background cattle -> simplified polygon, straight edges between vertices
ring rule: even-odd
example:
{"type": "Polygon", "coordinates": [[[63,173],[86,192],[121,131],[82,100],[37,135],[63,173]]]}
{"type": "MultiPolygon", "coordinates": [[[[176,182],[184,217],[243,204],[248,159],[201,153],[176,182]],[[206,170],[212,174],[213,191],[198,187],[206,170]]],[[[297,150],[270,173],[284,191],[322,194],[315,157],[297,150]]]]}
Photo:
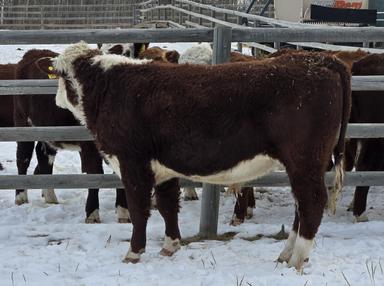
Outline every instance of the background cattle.
{"type": "MultiPolygon", "coordinates": [[[[15,126],[25,127],[30,126],[78,126],[80,122],[67,110],[61,109],[55,105],[55,98],[51,95],[27,95],[15,97],[14,110],[14,114],[15,126]]],[[[82,165],[82,171],[91,174],[103,174],[102,160],[93,142],[83,141],[81,142],[38,142],[36,146],[36,153],[38,161],[38,166],[34,169],[34,174],[52,174],[53,164],[58,149],[67,149],[79,151],[82,165]]],[[[58,54],[49,50],[31,50],[26,52],[22,59],[16,66],[16,79],[48,79],[47,74],[39,69],[37,63],[41,58],[58,56],[58,54]]],[[[34,147],[34,142],[17,142],[17,162],[18,174],[25,175],[30,164],[34,147]]],[[[86,223],[95,223],[100,222],[99,209],[98,189],[89,189],[86,205],[86,223]]],[[[117,190],[116,204],[119,222],[128,222],[129,219],[126,204],[125,194],[123,190],[117,190]]],[[[28,202],[27,190],[19,189],[16,192],[16,197],[15,202],[19,205],[28,202]]],[[[53,189],[43,189],[43,195],[47,203],[58,203],[57,199],[53,189]]],[[[51,72],[50,77],[54,76],[51,72]]]]}
{"type": "MultiPolygon", "coordinates": [[[[355,123],[384,123],[384,115],[383,111],[384,101],[384,91],[353,91],[351,118],[350,122],[355,123]]],[[[351,145],[351,149],[359,147],[359,151],[355,162],[355,167],[356,171],[384,171],[384,159],[382,155],[384,152],[384,139],[371,138],[369,139],[352,140],[351,145]]],[[[353,75],[384,75],[384,54],[370,54],[353,63],[352,72],[353,75]]],[[[365,213],[367,201],[367,196],[370,186],[356,186],[354,197],[352,204],[353,213],[357,221],[364,221],[368,219],[365,213]]]]}
{"type": "MultiPolygon", "coordinates": [[[[324,175],[332,153],[335,158],[337,174],[335,184],[337,191],[341,188],[342,174],[341,160],[344,149],[344,139],[350,111],[350,73],[341,62],[330,56],[301,54],[283,56],[254,63],[236,63],[213,66],[153,64],[112,55],[101,55],[100,51],[90,49],[85,43],[81,42],[66,49],[53,63],[60,78],[56,102],[59,106],[68,108],[95,134],[98,147],[105,154],[116,173],[122,178],[128,199],[128,205],[133,225],[133,231],[130,249],[125,259],[126,262],[138,262],[146,244],[146,228],[149,211],[151,190],[153,186],[174,185],[174,177],[185,177],[210,183],[234,184],[253,179],[270,171],[281,162],[286,168],[296,201],[295,220],[286,245],[278,260],[284,261],[300,270],[312,247],[314,237],[320,224],[327,196],[324,181],[324,175]],[[97,77],[98,81],[90,80],[97,77]]],[[[159,210],[165,221],[165,238],[162,254],[170,255],[180,248],[177,220],[171,201],[176,200],[177,188],[164,187],[164,196],[158,195],[159,210]]]]}
{"type": "MultiPolygon", "coordinates": [[[[1,102],[0,107],[0,127],[8,127],[13,126],[13,97],[10,95],[5,95],[0,98],[1,102]]],[[[11,80],[15,78],[15,72],[16,64],[1,64],[0,67],[0,79],[3,80],[11,80]]],[[[3,167],[0,162],[0,170],[4,169],[3,168],[3,167]]]]}
{"type": "Polygon", "coordinates": [[[115,43],[111,44],[109,43],[106,43],[102,44],[97,44],[99,49],[104,53],[107,54],[114,54],[121,55],[132,58],[138,58],[140,53],[148,48],[149,44],[150,43],[115,43]]]}

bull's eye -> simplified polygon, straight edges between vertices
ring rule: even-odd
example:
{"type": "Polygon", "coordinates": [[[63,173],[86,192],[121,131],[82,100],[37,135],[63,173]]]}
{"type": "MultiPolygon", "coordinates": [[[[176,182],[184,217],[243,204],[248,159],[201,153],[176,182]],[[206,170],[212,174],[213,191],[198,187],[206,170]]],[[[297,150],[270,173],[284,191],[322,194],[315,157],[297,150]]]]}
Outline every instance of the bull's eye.
{"type": "Polygon", "coordinates": [[[131,54],[129,50],[127,51],[123,54],[123,55],[127,57],[130,57],[130,53],[131,54]]]}

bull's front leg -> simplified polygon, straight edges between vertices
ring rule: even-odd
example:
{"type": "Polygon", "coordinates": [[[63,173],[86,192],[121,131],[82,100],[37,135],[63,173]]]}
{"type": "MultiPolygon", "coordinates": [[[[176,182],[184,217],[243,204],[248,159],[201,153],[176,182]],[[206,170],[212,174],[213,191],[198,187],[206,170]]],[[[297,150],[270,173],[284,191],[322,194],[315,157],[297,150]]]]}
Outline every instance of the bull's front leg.
{"type": "Polygon", "coordinates": [[[117,161],[120,166],[120,170],[115,170],[118,175],[120,175],[124,185],[126,193],[128,209],[133,227],[130,249],[122,262],[131,263],[137,263],[140,259],[140,255],[145,252],[146,242],[146,231],[147,221],[150,214],[151,191],[154,185],[155,181],[153,173],[149,167],[149,163],[145,164],[142,162],[134,162],[131,160],[125,160],[118,156],[117,161]]]}
{"type": "Polygon", "coordinates": [[[172,256],[176,251],[180,249],[180,237],[181,239],[178,223],[179,202],[180,192],[180,188],[178,179],[172,179],[163,183],[156,187],[155,191],[157,203],[157,207],[165,222],[165,237],[163,246],[160,252],[161,255],[168,256],[172,256]]]}

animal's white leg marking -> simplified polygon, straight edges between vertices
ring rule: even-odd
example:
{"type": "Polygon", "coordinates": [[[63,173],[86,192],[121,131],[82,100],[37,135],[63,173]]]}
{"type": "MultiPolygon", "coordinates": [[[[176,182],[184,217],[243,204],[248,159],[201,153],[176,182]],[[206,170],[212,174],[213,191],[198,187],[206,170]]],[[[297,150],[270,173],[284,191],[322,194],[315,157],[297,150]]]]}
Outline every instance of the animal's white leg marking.
{"type": "Polygon", "coordinates": [[[279,254],[278,261],[281,262],[288,262],[292,255],[296,240],[297,236],[297,232],[296,232],[292,230],[290,232],[284,248],[280,255],[279,254]]]}
{"type": "Polygon", "coordinates": [[[165,236],[165,237],[162,249],[161,248],[160,254],[164,256],[172,256],[175,252],[181,248],[180,241],[178,238],[174,239],[174,240],[167,236],[165,236]]]}
{"type": "Polygon", "coordinates": [[[139,262],[141,254],[145,252],[145,250],[143,249],[138,252],[140,253],[136,253],[131,250],[131,248],[130,248],[127,254],[123,260],[124,263],[135,263],[139,262]]]}
{"type": "Polygon", "coordinates": [[[296,240],[292,255],[290,259],[289,258],[288,266],[292,268],[292,266],[296,268],[296,270],[301,271],[303,265],[306,259],[307,260],[309,256],[309,254],[313,246],[314,239],[306,239],[300,236],[298,236],[296,240]]]}
{"type": "Polygon", "coordinates": [[[127,223],[131,222],[130,217],[130,216],[129,212],[127,208],[124,208],[118,205],[117,207],[117,211],[118,221],[120,223],[127,223]]]}
{"type": "Polygon", "coordinates": [[[185,201],[194,200],[198,200],[198,196],[196,192],[195,188],[187,187],[185,188],[184,189],[184,199],[185,201]]]}
{"type": "Polygon", "coordinates": [[[53,189],[43,189],[42,191],[42,195],[44,198],[46,203],[51,204],[58,204],[58,200],[53,189]]]}
{"type": "Polygon", "coordinates": [[[17,195],[16,195],[15,199],[15,203],[16,205],[20,205],[26,203],[28,203],[28,199],[27,190],[23,190],[25,191],[21,192],[17,195]]]}
{"type": "Polygon", "coordinates": [[[99,223],[101,222],[99,214],[99,210],[97,209],[96,209],[85,219],[85,223],[91,224],[94,223],[99,223]]]}

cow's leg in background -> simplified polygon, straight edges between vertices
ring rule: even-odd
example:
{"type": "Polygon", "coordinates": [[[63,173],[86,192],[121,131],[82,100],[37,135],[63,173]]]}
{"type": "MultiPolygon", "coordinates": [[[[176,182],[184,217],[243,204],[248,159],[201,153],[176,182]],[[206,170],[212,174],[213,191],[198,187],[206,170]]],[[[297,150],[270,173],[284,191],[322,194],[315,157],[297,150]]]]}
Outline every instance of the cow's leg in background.
{"type": "MultiPolygon", "coordinates": [[[[80,143],[81,150],[80,152],[82,171],[83,173],[92,174],[103,174],[102,159],[99,153],[96,148],[95,143],[86,141],[80,143]]],[[[98,198],[99,189],[89,189],[86,204],[86,216],[85,223],[100,223],[99,208],[99,196],[98,198]]]]}
{"type": "Polygon", "coordinates": [[[253,189],[252,187],[241,187],[240,192],[235,194],[236,196],[236,201],[234,209],[234,213],[231,221],[230,224],[235,226],[238,225],[242,224],[244,222],[245,218],[250,219],[253,215],[253,209],[255,206],[255,200],[254,196],[253,189]]]}
{"type": "MultiPolygon", "coordinates": [[[[384,170],[384,163],[382,158],[377,154],[383,154],[384,150],[384,143],[382,139],[364,139],[361,144],[361,148],[360,152],[356,166],[356,171],[379,171],[384,170]]],[[[365,213],[367,204],[367,197],[369,189],[369,186],[357,186],[355,190],[353,202],[353,214],[357,222],[361,222],[369,220],[365,213]]]]}
{"type": "Polygon", "coordinates": [[[183,191],[184,193],[184,200],[187,201],[194,200],[198,200],[198,196],[196,192],[195,188],[191,187],[186,187],[186,189],[185,187],[183,191]]]}
{"type": "Polygon", "coordinates": [[[151,191],[155,183],[155,179],[152,171],[149,167],[149,163],[145,165],[142,163],[131,160],[125,160],[114,158],[111,160],[109,157],[109,161],[115,161],[112,165],[116,166],[114,170],[122,179],[125,189],[127,197],[128,209],[133,227],[130,248],[123,261],[129,263],[137,263],[140,259],[140,254],[145,253],[146,239],[146,231],[147,221],[150,214],[151,195],[151,191]],[[117,166],[121,168],[118,169],[117,166]]]}
{"type": "MultiPolygon", "coordinates": [[[[32,156],[34,148],[34,142],[17,142],[17,146],[16,157],[18,173],[20,175],[26,175],[32,156]]],[[[16,191],[15,202],[16,205],[20,205],[26,203],[28,203],[28,199],[27,190],[25,189],[17,189],[16,191]]]]}
{"type": "MultiPolygon", "coordinates": [[[[38,142],[35,149],[36,154],[38,163],[34,171],[34,174],[52,174],[53,170],[53,165],[57,151],[48,144],[44,142],[38,142]]],[[[58,202],[57,198],[55,194],[54,189],[42,189],[42,195],[47,203],[57,204],[58,202]]]]}
{"type": "Polygon", "coordinates": [[[178,179],[171,179],[161,184],[155,188],[155,192],[157,203],[157,207],[165,222],[165,238],[163,246],[160,253],[165,256],[170,256],[174,254],[180,247],[180,237],[181,239],[178,223],[179,202],[180,192],[180,188],[178,179]]]}
{"type": "Polygon", "coordinates": [[[131,222],[129,212],[127,206],[127,200],[126,196],[125,191],[124,189],[116,189],[116,199],[115,206],[117,211],[118,217],[118,222],[121,223],[129,223],[131,222]]]}

